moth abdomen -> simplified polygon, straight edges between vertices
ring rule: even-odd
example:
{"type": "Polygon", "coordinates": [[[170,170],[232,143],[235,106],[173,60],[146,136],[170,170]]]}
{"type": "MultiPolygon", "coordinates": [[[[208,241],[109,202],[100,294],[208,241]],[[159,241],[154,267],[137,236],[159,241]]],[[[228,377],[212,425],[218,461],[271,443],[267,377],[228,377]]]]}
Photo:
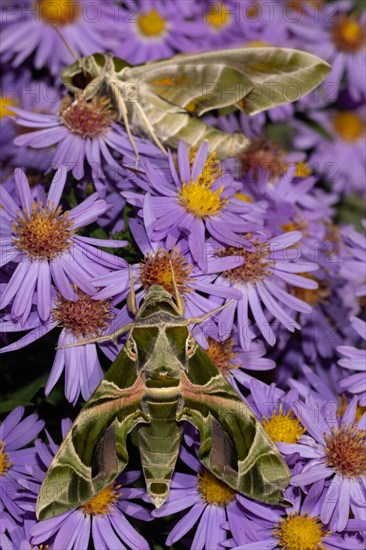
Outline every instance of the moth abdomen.
{"type": "Polygon", "coordinates": [[[147,491],[157,509],[164,503],[168,496],[171,479],[173,474],[180,447],[182,434],[182,429],[175,421],[178,404],[178,398],[158,402],[150,397],[148,398],[149,412],[151,416],[151,423],[147,426],[140,426],[138,429],[138,439],[142,466],[146,483],[147,491]]]}

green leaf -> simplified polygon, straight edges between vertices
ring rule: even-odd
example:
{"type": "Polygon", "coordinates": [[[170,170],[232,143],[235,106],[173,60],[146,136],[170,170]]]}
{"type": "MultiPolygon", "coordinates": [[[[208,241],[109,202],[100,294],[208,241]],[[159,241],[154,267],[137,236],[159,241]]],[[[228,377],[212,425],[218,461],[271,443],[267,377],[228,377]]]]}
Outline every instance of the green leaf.
{"type": "Polygon", "coordinates": [[[18,406],[32,406],[33,404],[29,402],[20,401],[14,400],[8,400],[0,403],[0,414],[3,414],[9,412],[18,406]]]}
{"type": "Polygon", "coordinates": [[[18,390],[12,393],[11,397],[13,401],[23,405],[29,405],[31,400],[35,396],[39,389],[44,387],[46,384],[49,375],[48,371],[34,380],[30,383],[24,386],[18,390]]]}

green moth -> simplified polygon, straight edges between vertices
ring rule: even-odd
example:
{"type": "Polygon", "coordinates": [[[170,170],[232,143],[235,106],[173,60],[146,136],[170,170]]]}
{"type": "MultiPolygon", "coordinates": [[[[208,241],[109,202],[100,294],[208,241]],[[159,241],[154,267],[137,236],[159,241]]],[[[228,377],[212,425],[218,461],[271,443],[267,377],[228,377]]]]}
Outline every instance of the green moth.
{"type": "Polygon", "coordinates": [[[166,152],[165,146],[176,148],[179,140],[183,140],[191,147],[207,141],[210,153],[215,151],[219,159],[237,156],[249,146],[250,140],[239,132],[229,134],[207,124],[199,117],[214,109],[235,108],[252,115],[273,107],[298,99],[318,86],[328,74],[330,67],[325,61],[314,55],[297,50],[271,47],[234,49],[191,55],[181,55],[165,60],[151,62],[137,66],[130,66],[126,61],[105,53],[99,53],[78,59],[62,71],[61,80],[75,96],[75,103],[81,97],[87,101],[99,96],[105,96],[110,101],[119,121],[123,122],[137,158],[138,154],[132,134],[149,137],[159,148],[166,152]]]}
{"type": "Polygon", "coordinates": [[[206,469],[233,489],[248,497],[272,504],[284,504],[282,493],[289,483],[290,477],[289,469],[279,452],[249,408],[191,335],[187,325],[202,322],[215,312],[189,320],[183,317],[184,304],[175,285],[174,297],[160,286],[153,285],[147,292],[140,309],[136,311],[134,293],[130,293],[129,304],[135,315],[135,320],[114,333],[91,341],[115,340],[121,333],[129,331],[127,341],[100,384],[85,405],[73,424],[53,460],[42,484],[37,501],[37,518],[42,519],[49,518],[82,505],[115,480],[129,462],[126,444],[128,434],[136,427],[142,465],[148,493],[156,507],[160,507],[168,497],[170,483],[181,444],[183,421],[187,421],[198,429],[200,437],[199,458],[206,469]]]}

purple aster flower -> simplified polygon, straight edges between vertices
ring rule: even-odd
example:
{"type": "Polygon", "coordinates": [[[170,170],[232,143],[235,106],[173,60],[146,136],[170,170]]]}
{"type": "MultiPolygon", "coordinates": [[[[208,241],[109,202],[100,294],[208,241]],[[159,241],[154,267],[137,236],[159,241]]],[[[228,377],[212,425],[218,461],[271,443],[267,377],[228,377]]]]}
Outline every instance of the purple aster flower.
{"type": "MultiPolygon", "coordinates": [[[[103,490],[81,507],[62,514],[56,517],[39,522],[31,528],[31,544],[41,544],[49,543],[54,550],[62,550],[66,548],[78,550],[87,550],[92,539],[96,548],[103,548],[124,549],[126,545],[137,550],[149,550],[148,542],[134,529],[125,515],[149,522],[152,519],[149,510],[133,501],[137,498],[144,498],[146,493],[143,489],[128,487],[141,476],[141,472],[135,471],[128,471],[118,477],[115,483],[103,490]]],[[[35,465],[29,465],[28,470],[30,475],[29,479],[23,481],[23,498],[28,501],[23,507],[35,517],[35,505],[40,486],[47,470],[58,448],[48,433],[48,443],[36,440],[37,460],[35,465]]],[[[71,424],[70,420],[65,420],[62,424],[62,433],[64,438],[71,424]]]]}
{"type": "Polygon", "coordinates": [[[140,0],[137,5],[131,4],[124,8],[120,8],[116,14],[119,22],[123,23],[118,26],[115,36],[119,42],[112,52],[132,64],[139,64],[151,60],[171,57],[181,51],[185,52],[200,49],[203,26],[201,20],[201,8],[195,3],[185,1],[176,3],[167,2],[163,0],[140,0]],[[183,13],[189,10],[189,18],[183,13]]]}
{"type": "MultiPolygon", "coordinates": [[[[340,273],[346,280],[350,281],[355,288],[356,296],[361,297],[366,296],[365,270],[366,258],[366,235],[357,231],[351,226],[347,226],[341,229],[341,234],[344,240],[346,249],[342,261],[340,268],[340,273]]],[[[366,220],[362,220],[362,225],[366,230],[366,220]]]]}
{"type": "MultiPolygon", "coordinates": [[[[43,323],[34,307],[25,323],[12,319],[10,315],[5,315],[0,322],[0,329],[5,333],[28,332],[18,340],[0,349],[0,353],[16,351],[31,344],[58,326],[63,328],[58,337],[57,346],[75,344],[81,340],[86,340],[101,336],[114,330],[113,320],[117,318],[120,312],[107,300],[97,300],[77,288],[73,287],[78,300],[68,300],[59,294],[52,293],[50,316],[48,320],[43,323]]],[[[88,399],[103,377],[103,372],[98,357],[97,346],[94,342],[86,345],[61,349],[57,349],[50,374],[45,389],[45,395],[48,396],[64,371],[65,373],[65,395],[68,401],[75,405],[81,394],[84,400],[88,399]]],[[[106,345],[101,343],[101,349],[105,351],[106,345]]],[[[107,350],[106,355],[110,356],[107,350]]]]}
{"type": "Polygon", "coordinates": [[[46,66],[53,75],[57,75],[61,69],[73,62],[73,57],[55,29],[59,29],[67,42],[78,57],[92,54],[98,51],[102,52],[112,49],[116,42],[114,33],[110,30],[117,27],[113,17],[116,9],[113,2],[102,0],[70,0],[59,2],[55,2],[51,0],[22,0],[22,2],[13,4],[11,8],[4,4],[2,8],[2,21],[4,25],[1,36],[3,59],[7,61],[11,60],[13,67],[19,67],[29,56],[34,55],[34,69],[40,69],[46,66]]]}
{"type": "MultiPolygon", "coordinates": [[[[113,110],[107,97],[101,96],[88,101],[80,99],[75,103],[68,100],[63,101],[58,114],[47,114],[30,112],[14,108],[13,110],[17,115],[14,119],[15,123],[30,130],[14,139],[15,145],[41,150],[54,146],[54,150],[49,154],[48,170],[57,168],[63,164],[73,175],[77,180],[83,179],[87,167],[97,188],[101,193],[105,192],[104,171],[105,166],[119,173],[121,169],[117,158],[125,155],[130,161],[135,161],[135,155],[130,141],[122,125],[116,122],[116,114],[113,110]]],[[[134,137],[135,143],[140,154],[159,158],[164,154],[148,141],[134,137]]]]}
{"type": "Polygon", "coordinates": [[[334,91],[338,93],[342,85],[343,79],[346,75],[346,82],[349,93],[357,100],[365,96],[364,75],[364,68],[366,64],[366,47],[365,34],[366,12],[361,4],[359,11],[353,2],[341,1],[334,4],[334,11],[330,12],[325,2],[317,14],[314,9],[305,9],[301,17],[298,17],[290,29],[298,40],[297,46],[304,50],[311,51],[323,58],[331,64],[332,69],[322,86],[326,92],[325,99],[334,100],[334,91]],[[316,24],[314,24],[314,15],[316,15],[316,24]]]}
{"type": "MultiPolygon", "coordinates": [[[[362,535],[353,532],[362,529],[362,521],[348,520],[346,534],[340,534],[329,530],[327,526],[323,524],[313,504],[318,495],[313,491],[309,491],[303,501],[292,486],[285,491],[285,497],[293,503],[292,507],[286,509],[286,514],[276,509],[265,510],[253,517],[250,530],[242,528],[233,533],[233,538],[224,542],[223,546],[237,550],[296,550],[300,549],[335,550],[361,550],[364,539],[362,535]]],[[[231,527],[226,523],[225,528],[229,529],[231,527]]]]}
{"type": "Polygon", "coordinates": [[[364,194],[364,168],[366,161],[366,153],[364,145],[366,122],[366,111],[364,105],[357,110],[349,111],[340,111],[331,109],[326,111],[312,111],[311,118],[323,128],[328,134],[330,138],[327,138],[313,127],[300,121],[296,121],[292,124],[295,130],[294,141],[294,146],[301,150],[313,148],[308,164],[330,184],[335,192],[348,194],[355,190],[364,194]]]}
{"type": "Polygon", "coordinates": [[[9,163],[13,166],[24,166],[44,170],[48,169],[48,162],[46,156],[41,152],[35,149],[22,150],[14,146],[14,139],[21,130],[14,122],[14,115],[13,108],[22,108],[30,111],[48,113],[54,112],[57,107],[60,97],[60,92],[55,87],[51,85],[47,77],[41,80],[34,80],[30,71],[24,68],[22,71],[6,70],[1,80],[0,89],[0,100],[1,104],[0,119],[0,161],[9,163]]]}
{"type": "Polygon", "coordinates": [[[299,486],[307,490],[316,482],[317,486],[320,518],[322,522],[334,531],[341,532],[345,530],[351,514],[356,519],[364,521],[364,505],[366,493],[365,485],[366,465],[366,440],[365,431],[366,413],[355,423],[357,404],[357,399],[353,398],[340,418],[336,413],[337,408],[324,401],[316,402],[309,396],[304,404],[298,407],[297,414],[302,424],[306,428],[309,435],[302,435],[296,444],[280,445],[281,451],[286,454],[297,453],[305,464],[301,472],[294,476],[291,481],[292,486],[299,486]]]}
{"type": "Polygon", "coordinates": [[[165,543],[169,546],[180,540],[195,526],[195,534],[190,547],[196,550],[205,549],[209,550],[220,548],[228,537],[228,531],[224,528],[227,522],[232,533],[245,532],[253,534],[257,527],[255,520],[276,515],[271,507],[250,500],[240,495],[203,468],[197,458],[182,446],[180,456],[183,461],[195,474],[190,474],[176,472],[173,476],[168,500],[161,508],[152,512],[153,517],[163,517],[179,512],[186,511],[182,518],[175,524],[165,543]]]}
{"type": "Polygon", "coordinates": [[[12,517],[20,522],[22,515],[22,510],[16,498],[21,488],[20,483],[23,480],[28,479],[29,475],[28,468],[36,464],[36,452],[34,446],[28,448],[28,446],[44,427],[44,422],[38,419],[37,415],[33,414],[21,420],[24,414],[24,407],[19,406],[12,410],[6,417],[0,426],[0,505],[9,511],[12,517]]]}
{"type": "MultiPolygon", "coordinates": [[[[178,147],[178,172],[173,157],[169,152],[169,167],[166,174],[158,168],[145,161],[146,177],[135,177],[135,183],[143,190],[151,194],[152,207],[155,220],[153,224],[153,240],[164,240],[168,249],[172,248],[177,242],[179,238],[188,234],[188,248],[194,259],[201,267],[205,264],[206,232],[218,241],[235,247],[248,244],[248,240],[241,235],[247,231],[261,231],[261,208],[241,200],[235,196],[240,184],[234,180],[228,172],[224,173],[221,164],[216,158],[215,152],[209,156],[206,142],[190,152],[187,145],[181,141],[178,147]]],[[[144,195],[130,192],[122,192],[127,201],[139,207],[143,207],[144,195]]]]}
{"type": "MultiPolygon", "coordinates": [[[[342,345],[337,348],[338,353],[344,357],[337,362],[340,366],[355,372],[349,375],[339,381],[339,385],[350,393],[359,397],[361,406],[366,406],[366,350],[350,346],[342,345]]],[[[362,320],[356,317],[351,317],[350,321],[354,329],[361,338],[366,342],[366,323],[362,320]]]]}
{"type": "Polygon", "coordinates": [[[267,342],[272,346],[276,341],[276,335],[271,326],[271,319],[276,319],[288,330],[292,332],[301,328],[297,321],[291,317],[285,308],[306,313],[311,312],[311,306],[299,299],[289,292],[295,287],[310,289],[317,288],[317,282],[297,274],[317,270],[317,264],[302,260],[300,249],[296,245],[302,238],[301,232],[294,231],[265,240],[254,237],[248,238],[253,249],[229,247],[213,250],[212,255],[217,258],[224,258],[230,255],[236,255],[244,259],[244,264],[225,271],[217,277],[215,284],[233,286],[241,291],[241,298],[226,307],[219,315],[220,332],[231,333],[236,311],[240,344],[243,350],[247,350],[251,338],[251,315],[254,319],[257,328],[267,342]]]}
{"type": "MultiPolygon", "coordinates": [[[[215,309],[218,305],[216,299],[240,297],[240,293],[235,289],[214,284],[214,280],[219,273],[228,266],[236,266],[237,258],[226,258],[229,263],[218,262],[213,259],[208,265],[208,273],[203,273],[194,262],[189,252],[187,240],[182,239],[170,250],[165,249],[163,241],[151,241],[151,227],[154,217],[150,195],[146,194],[144,200],[144,214],[145,226],[138,220],[131,218],[128,223],[133,237],[144,257],[143,261],[131,267],[135,283],[136,301],[138,306],[146,290],[153,284],[158,284],[164,287],[169,292],[173,293],[170,263],[171,262],[179,291],[185,299],[185,317],[192,317],[201,316],[215,309]]],[[[96,285],[104,288],[97,293],[95,298],[104,299],[113,298],[118,303],[125,298],[130,288],[129,272],[123,269],[99,277],[93,281],[96,285]]],[[[116,328],[130,322],[131,318],[129,313],[125,307],[113,323],[116,328]]],[[[200,331],[196,334],[197,340],[201,342],[204,334],[200,331]]]]}
{"type": "Polygon", "coordinates": [[[91,283],[92,278],[111,270],[125,265],[124,260],[100,250],[94,246],[124,246],[125,242],[81,237],[76,234],[78,229],[95,221],[108,207],[107,203],[98,197],[97,192],[91,195],[72,210],[63,212],[59,204],[66,180],[67,171],[64,167],[60,167],[53,178],[45,204],[32,200],[28,181],[24,173],[18,168],[15,173],[15,181],[18,195],[22,206],[22,211],[3,187],[1,191],[3,245],[1,266],[13,262],[17,264],[14,272],[0,301],[0,307],[5,307],[13,300],[11,313],[13,318],[26,321],[31,310],[34,292],[37,288],[37,309],[42,320],[47,320],[50,314],[52,283],[57,289],[67,300],[76,300],[77,296],[72,287],[73,283],[90,296],[96,293],[96,287],[91,283]]]}

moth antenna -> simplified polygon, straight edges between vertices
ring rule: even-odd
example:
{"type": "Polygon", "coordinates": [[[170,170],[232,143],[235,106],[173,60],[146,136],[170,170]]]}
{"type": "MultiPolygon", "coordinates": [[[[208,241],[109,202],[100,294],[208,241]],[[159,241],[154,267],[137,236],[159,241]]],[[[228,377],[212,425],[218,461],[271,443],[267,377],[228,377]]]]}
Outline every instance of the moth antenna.
{"type": "Polygon", "coordinates": [[[74,347],[88,344],[101,342],[112,341],[117,346],[117,340],[120,335],[129,331],[133,327],[133,323],[129,323],[114,331],[113,333],[87,340],[83,340],[78,342],[61,346],[57,346],[56,349],[62,349],[74,347]]]}
{"type": "Polygon", "coordinates": [[[74,58],[76,61],[78,58],[78,57],[67,40],[63,35],[57,26],[55,26],[53,27],[55,31],[59,36],[67,48],[68,50],[74,58]]]}
{"type": "Polygon", "coordinates": [[[183,299],[180,293],[176,282],[173,265],[171,261],[172,260],[169,260],[169,264],[170,268],[172,283],[174,293],[174,297],[177,305],[179,314],[183,317],[185,309],[185,304],[183,299]]]}
{"type": "Polygon", "coordinates": [[[200,317],[189,318],[185,320],[186,325],[193,324],[199,324],[203,322],[210,317],[215,314],[227,307],[232,303],[234,302],[234,299],[231,299],[223,305],[215,309],[200,317]]]}
{"type": "Polygon", "coordinates": [[[134,282],[132,268],[130,264],[129,268],[129,272],[130,288],[129,292],[127,296],[127,306],[129,311],[135,315],[136,315],[138,310],[136,304],[136,296],[134,288],[134,282]]]}

